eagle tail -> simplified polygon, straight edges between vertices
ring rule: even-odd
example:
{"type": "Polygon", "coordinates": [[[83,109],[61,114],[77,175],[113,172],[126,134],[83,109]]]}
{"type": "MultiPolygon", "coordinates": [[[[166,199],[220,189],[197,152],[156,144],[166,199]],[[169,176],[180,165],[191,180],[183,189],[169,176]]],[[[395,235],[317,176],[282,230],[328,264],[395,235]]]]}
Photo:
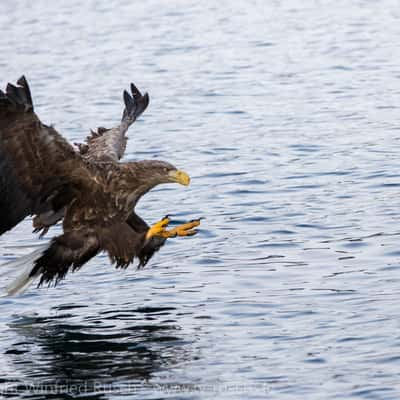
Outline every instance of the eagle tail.
{"type": "Polygon", "coordinates": [[[19,271],[19,275],[6,287],[5,291],[5,295],[10,296],[23,293],[35,280],[41,274],[31,274],[35,266],[35,262],[37,258],[41,256],[49,246],[49,242],[37,248],[35,251],[14,260],[3,264],[3,266],[7,267],[7,272],[12,269],[19,271]]]}

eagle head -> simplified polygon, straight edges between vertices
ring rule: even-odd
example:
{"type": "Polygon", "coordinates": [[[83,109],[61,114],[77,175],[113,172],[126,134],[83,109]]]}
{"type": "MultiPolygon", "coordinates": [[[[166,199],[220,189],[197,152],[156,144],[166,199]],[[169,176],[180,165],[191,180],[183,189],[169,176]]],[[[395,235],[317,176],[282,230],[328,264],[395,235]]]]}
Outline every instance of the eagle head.
{"type": "Polygon", "coordinates": [[[150,180],[153,184],[172,183],[178,183],[187,187],[190,183],[190,179],[189,175],[185,172],[176,168],[176,167],[169,163],[164,161],[154,160],[144,162],[142,163],[146,163],[145,170],[146,168],[146,174],[150,180]]]}

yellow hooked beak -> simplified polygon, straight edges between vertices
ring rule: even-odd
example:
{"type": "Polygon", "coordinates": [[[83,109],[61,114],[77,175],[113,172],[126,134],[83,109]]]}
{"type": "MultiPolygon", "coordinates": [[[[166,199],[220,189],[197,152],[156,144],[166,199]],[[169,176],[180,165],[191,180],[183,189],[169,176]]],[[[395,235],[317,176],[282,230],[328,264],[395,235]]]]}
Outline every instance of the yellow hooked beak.
{"type": "Polygon", "coordinates": [[[172,182],[174,182],[187,186],[190,184],[190,178],[188,174],[183,171],[179,170],[175,170],[170,172],[169,171],[169,176],[172,182]]]}

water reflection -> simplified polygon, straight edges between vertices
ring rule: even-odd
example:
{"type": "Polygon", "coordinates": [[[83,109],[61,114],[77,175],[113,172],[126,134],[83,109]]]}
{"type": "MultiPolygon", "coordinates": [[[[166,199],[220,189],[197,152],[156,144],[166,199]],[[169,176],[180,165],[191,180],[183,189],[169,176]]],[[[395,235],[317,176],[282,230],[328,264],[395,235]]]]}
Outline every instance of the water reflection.
{"type": "Polygon", "coordinates": [[[84,398],[97,399],[108,398],[107,393],[128,390],[141,390],[154,374],[166,368],[170,368],[190,358],[190,353],[184,347],[185,342],[179,334],[181,330],[173,318],[174,307],[162,307],[130,308],[101,311],[94,315],[87,315],[85,319],[75,323],[76,317],[73,313],[73,308],[63,306],[52,310],[61,313],[50,317],[28,316],[17,316],[9,326],[15,334],[15,341],[5,352],[4,356],[12,363],[19,376],[25,377],[24,381],[17,379],[4,380],[8,390],[7,397],[20,397],[34,399],[67,398],[78,393],[84,393],[84,398]]]}

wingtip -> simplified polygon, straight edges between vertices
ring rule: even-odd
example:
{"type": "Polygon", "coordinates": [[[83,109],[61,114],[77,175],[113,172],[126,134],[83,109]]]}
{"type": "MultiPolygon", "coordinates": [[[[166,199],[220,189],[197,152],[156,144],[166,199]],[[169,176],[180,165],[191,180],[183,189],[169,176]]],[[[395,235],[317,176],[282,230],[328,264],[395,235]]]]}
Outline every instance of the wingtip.
{"type": "Polygon", "coordinates": [[[141,92],[140,91],[136,86],[136,85],[133,84],[135,83],[130,83],[130,87],[132,95],[135,98],[141,98],[142,96],[141,92]]]}
{"type": "Polygon", "coordinates": [[[22,75],[17,81],[18,86],[8,83],[6,87],[6,93],[2,92],[0,95],[0,98],[5,99],[11,104],[15,107],[20,107],[22,106],[25,112],[29,111],[33,111],[33,104],[31,94],[28,83],[24,75],[22,75]]]}
{"type": "Polygon", "coordinates": [[[123,92],[123,97],[126,108],[128,111],[129,113],[133,108],[135,103],[133,98],[125,89],[123,92]]]}
{"type": "Polygon", "coordinates": [[[131,94],[126,90],[123,91],[123,99],[125,104],[125,108],[122,119],[128,121],[130,125],[133,122],[144,112],[147,107],[149,103],[149,96],[146,92],[143,96],[134,83],[130,83],[130,88],[131,94]]]}
{"type": "Polygon", "coordinates": [[[148,104],[149,106],[150,99],[149,94],[146,92],[143,97],[145,106],[144,108],[147,108],[148,104]]]}
{"type": "Polygon", "coordinates": [[[23,75],[17,80],[17,84],[23,87],[26,87],[27,85],[27,81],[25,76],[23,75]]]}

